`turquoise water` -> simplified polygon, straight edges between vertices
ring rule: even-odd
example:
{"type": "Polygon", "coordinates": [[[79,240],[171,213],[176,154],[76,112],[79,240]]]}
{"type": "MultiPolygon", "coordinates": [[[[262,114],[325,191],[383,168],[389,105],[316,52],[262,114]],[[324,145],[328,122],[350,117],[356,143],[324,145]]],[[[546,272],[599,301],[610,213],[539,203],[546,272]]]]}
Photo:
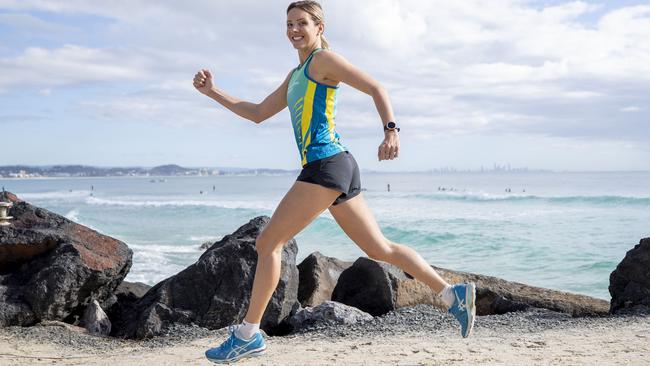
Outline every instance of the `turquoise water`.
{"type": "MultiPolygon", "coordinates": [[[[498,276],[509,280],[609,299],[609,275],[624,256],[642,238],[650,235],[650,172],[624,172],[616,173],[438,174],[426,173],[400,174],[362,173],[365,198],[388,239],[413,247],[431,264],[452,269],[498,276]]],[[[270,215],[295,179],[295,175],[262,176],[169,177],[163,182],[149,178],[89,178],[21,180],[5,179],[0,182],[7,190],[17,193],[21,198],[126,242],[134,250],[134,264],[126,280],[153,284],[176,273],[195,261],[201,254],[199,247],[202,242],[217,240],[258,215],[270,215]]],[[[363,254],[338,226],[329,213],[325,212],[296,237],[299,247],[298,262],[316,249],[326,255],[352,261],[363,254]]]]}

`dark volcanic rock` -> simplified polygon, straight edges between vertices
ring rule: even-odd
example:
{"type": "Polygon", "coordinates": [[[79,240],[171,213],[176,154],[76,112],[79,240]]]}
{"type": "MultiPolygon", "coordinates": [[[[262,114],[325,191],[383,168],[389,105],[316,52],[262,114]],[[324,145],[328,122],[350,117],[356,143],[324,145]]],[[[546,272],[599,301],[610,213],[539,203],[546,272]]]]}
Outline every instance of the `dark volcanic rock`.
{"type": "Polygon", "coordinates": [[[113,325],[112,328],[113,332],[126,326],[126,324],[119,322],[125,320],[122,314],[126,314],[133,311],[134,304],[152,287],[148,285],[138,282],[131,282],[123,281],[117,288],[109,300],[106,301],[106,312],[113,325]]]}
{"type": "Polygon", "coordinates": [[[117,288],[113,294],[119,298],[117,299],[132,300],[136,300],[140,298],[146,294],[152,286],[139,282],[133,282],[123,281],[117,288]]]}
{"type": "Polygon", "coordinates": [[[317,306],[301,309],[292,316],[289,321],[294,331],[299,331],[309,327],[340,325],[348,325],[373,320],[372,315],[350,306],[332,301],[325,301],[317,306]]]}
{"type": "Polygon", "coordinates": [[[20,291],[22,287],[15,275],[0,275],[0,327],[15,325],[21,325],[23,326],[36,324],[39,320],[32,310],[28,303],[25,302],[20,291]]]}
{"type": "Polygon", "coordinates": [[[421,282],[414,279],[396,266],[364,257],[360,257],[348,268],[342,272],[332,294],[332,300],[356,307],[375,316],[381,315],[398,308],[420,304],[430,304],[443,308],[442,302],[428,286],[421,282]]]}
{"type": "Polygon", "coordinates": [[[83,315],[81,322],[86,330],[91,334],[108,336],[111,331],[111,323],[108,317],[101,307],[99,303],[94,299],[86,308],[83,315]]]}
{"type": "Polygon", "coordinates": [[[107,300],[126,275],[131,265],[132,252],[123,242],[98,233],[52,212],[31,205],[18,199],[13,195],[8,196],[14,204],[8,215],[15,217],[10,226],[0,227],[0,326],[17,325],[30,325],[41,320],[66,320],[70,322],[82,314],[85,307],[94,299],[102,303],[107,300]]]}
{"type": "Polygon", "coordinates": [[[476,300],[477,315],[498,315],[518,311],[525,311],[531,306],[523,302],[509,299],[486,287],[478,287],[476,290],[477,295],[476,300]]]}
{"type": "MultiPolygon", "coordinates": [[[[241,321],[244,317],[249,304],[257,260],[254,242],[270,218],[263,216],[254,219],[212,246],[200,257],[198,261],[176,275],[157,284],[134,304],[134,310],[121,316],[120,324],[127,324],[124,328],[117,330],[116,335],[131,338],[146,338],[163,333],[174,323],[188,324],[192,323],[211,329],[217,329],[241,321]]],[[[293,238],[285,244],[282,253],[282,263],[280,281],[266,309],[260,327],[270,334],[281,332],[279,325],[295,312],[300,307],[297,300],[298,272],[295,261],[298,246],[293,238]]]]}
{"type": "Polygon", "coordinates": [[[350,267],[353,263],[325,256],[318,252],[314,252],[309,255],[298,265],[299,275],[299,280],[298,299],[303,307],[313,307],[323,302],[331,299],[332,293],[339,277],[342,271],[350,267]]]}
{"type": "Polygon", "coordinates": [[[374,316],[382,315],[392,310],[396,309],[397,291],[397,281],[407,278],[403,271],[396,267],[387,263],[375,261],[364,257],[360,257],[355,261],[351,267],[342,272],[332,294],[332,300],[338,302],[360,309],[374,316]]]}
{"type": "Polygon", "coordinates": [[[627,252],[624,258],[610,275],[610,280],[609,291],[612,297],[610,305],[610,309],[611,313],[633,312],[639,312],[646,313],[650,312],[650,238],[644,238],[634,248],[627,252]]]}
{"type": "MultiPolygon", "coordinates": [[[[375,316],[381,315],[398,308],[420,304],[430,304],[445,310],[442,302],[429,287],[392,265],[361,257],[351,267],[342,272],[332,295],[332,300],[356,307],[375,316]]],[[[594,316],[607,314],[609,306],[607,301],[581,295],[530,286],[493,277],[449,270],[432,266],[449,284],[475,282],[477,289],[477,315],[503,314],[508,312],[524,310],[530,307],[543,308],[576,316],[594,316]]]]}

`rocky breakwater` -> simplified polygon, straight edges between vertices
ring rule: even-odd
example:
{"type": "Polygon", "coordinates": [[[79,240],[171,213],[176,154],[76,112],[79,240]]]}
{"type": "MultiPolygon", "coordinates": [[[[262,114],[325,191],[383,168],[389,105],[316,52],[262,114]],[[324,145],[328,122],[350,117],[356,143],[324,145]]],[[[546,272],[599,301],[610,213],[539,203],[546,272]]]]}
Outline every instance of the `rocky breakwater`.
{"type": "MultiPolygon", "coordinates": [[[[332,300],[358,308],[375,316],[382,315],[399,308],[419,304],[428,304],[436,306],[444,310],[443,304],[430,288],[395,266],[363,257],[358,259],[348,268],[341,273],[332,294],[332,300]]],[[[531,286],[488,276],[449,270],[437,267],[433,267],[448,283],[474,282],[477,287],[477,315],[501,314],[533,308],[542,308],[577,316],[599,316],[608,314],[609,305],[607,301],[581,295],[531,286]]]]}
{"type": "MultiPolygon", "coordinates": [[[[10,214],[16,218],[10,226],[0,227],[0,326],[19,325],[25,326],[49,320],[78,324],[115,336],[129,338],[148,338],[173,332],[176,325],[196,325],[209,329],[217,329],[241,322],[249,305],[257,261],[256,240],[271,218],[265,216],[257,217],[210,246],[196,262],[177,274],[153,286],[123,282],[131,264],[132,253],[125,244],[70,221],[49,211],[32,206],[10,194],[13,205],[10,214]],[[91,328],[79,319],[83,314],[97,323],[91,328]]],[[[397,309],[422,304],[444,307],[430,288],[395,266],[363,257],[347,262],[313,253],[296,267],[297,242],[293,239],[283,245],[280,281],[264,313],[261,328],[271,335],[331,326],[365,323],[397,309]]],[[[608,315],[611,303],[586,296],[530,286],[493,277],[433,267],[451,284],[472,281],[477,285],[477,315],[499,314],[541,308],[575,316],[608,315]]],[[[630,252],[612,275],[612,309],[648,307],[650,289],[650,240],[645,239],[630,252]]]]}
{"type": "MultiPolygon", "coordinates": [[[[196,262],[177,274],[157,284],[143,296],[130,306],[128,311],[115,315],[115,322],[124,325],[113,332],[116,336],[132,338],[147,338],[162,334],[174,323],[187,324],[194,324],[211,329],[218,329],[242,321],[249,305],[257,260],[255,240],[271,218],[260,215],[221,240],[214,243],[196,262]]],[[[280,281],[266,309],[260,327],[270,334],[285,333],[289,318],[301,307],[297,300],[298,286],[298,270],[295,263],[298,248],[295,240],[291,239],[283,247],[280,281]]]]}
{"type": "Polygon", "coordinates": [[[78,324],[87,307],[95,302],[104,306],[127,273],[132,265],[132,251],[121,241],[108,237],[47,210],[33,206],[8,192],[7,197],[14,205],[8,213],[15,218],[10,225],[0,227],[0,326],[22,325],[27,326],[46,320],[64,321],[73,324],[78,324]]]}
{"type": "Polygon", "coordinates": [[[312,329],[319,327],[335,326],[340,325],[349,325],[371,321],[373,320],[373,316],[352,306],[348,306],[344,304],[327,300],[315,306],[303,308],[290,318],[289,322],[294,332],[312,329]]]}

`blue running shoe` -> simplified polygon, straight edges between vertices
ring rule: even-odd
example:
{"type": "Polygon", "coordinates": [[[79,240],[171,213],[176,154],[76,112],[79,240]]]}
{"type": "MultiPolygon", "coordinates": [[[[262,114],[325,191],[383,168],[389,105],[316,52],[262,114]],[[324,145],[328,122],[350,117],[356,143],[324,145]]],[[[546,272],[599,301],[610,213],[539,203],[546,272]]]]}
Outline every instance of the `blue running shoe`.
{"type": "Polygon", "coordinates": [[[266,351],[266,346],[262,335],[259,331],[249,340],[243,340],[237,337],[235,333],[237,326],[229,326],[228,330],[230,334],[229,338],[219,346],[208,350],[205,352],[206,358],[214,363],[221,364],[225,364],[235,362],[243,358],[259,356],[263,355],[266,351]]]}
{"type": "Polygon", "coordinates": [[[454,304],[447,310],[461,323],[461,334],[463,338],[467,338],[471,333],[473,327],[475,316],[475,296],[476,292],[474,283],[470,283],[466,284],[460,284],[452,286],[455,296],[454,304]]]}

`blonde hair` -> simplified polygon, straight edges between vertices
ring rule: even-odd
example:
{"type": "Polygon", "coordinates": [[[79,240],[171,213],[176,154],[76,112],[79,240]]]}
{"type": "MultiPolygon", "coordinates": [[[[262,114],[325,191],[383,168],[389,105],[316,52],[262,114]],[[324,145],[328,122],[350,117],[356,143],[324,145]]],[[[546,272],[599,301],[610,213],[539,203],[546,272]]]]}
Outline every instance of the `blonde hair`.
{"type": "MultiPolygon", "coordinates": [[[[293,2],[289,5],[287,9],[287,14],[292,8],[297,8],[306,12],[310,15],[315,24],[320,24],[324,22],[324,14],[321,5],[317,1],[309,0],[304,1],[297,1],[293,2]]],[[[321,32],[320,38],[322,47],[326,49],[330,49],[329,44],[324,35],[321,32]]]]}

